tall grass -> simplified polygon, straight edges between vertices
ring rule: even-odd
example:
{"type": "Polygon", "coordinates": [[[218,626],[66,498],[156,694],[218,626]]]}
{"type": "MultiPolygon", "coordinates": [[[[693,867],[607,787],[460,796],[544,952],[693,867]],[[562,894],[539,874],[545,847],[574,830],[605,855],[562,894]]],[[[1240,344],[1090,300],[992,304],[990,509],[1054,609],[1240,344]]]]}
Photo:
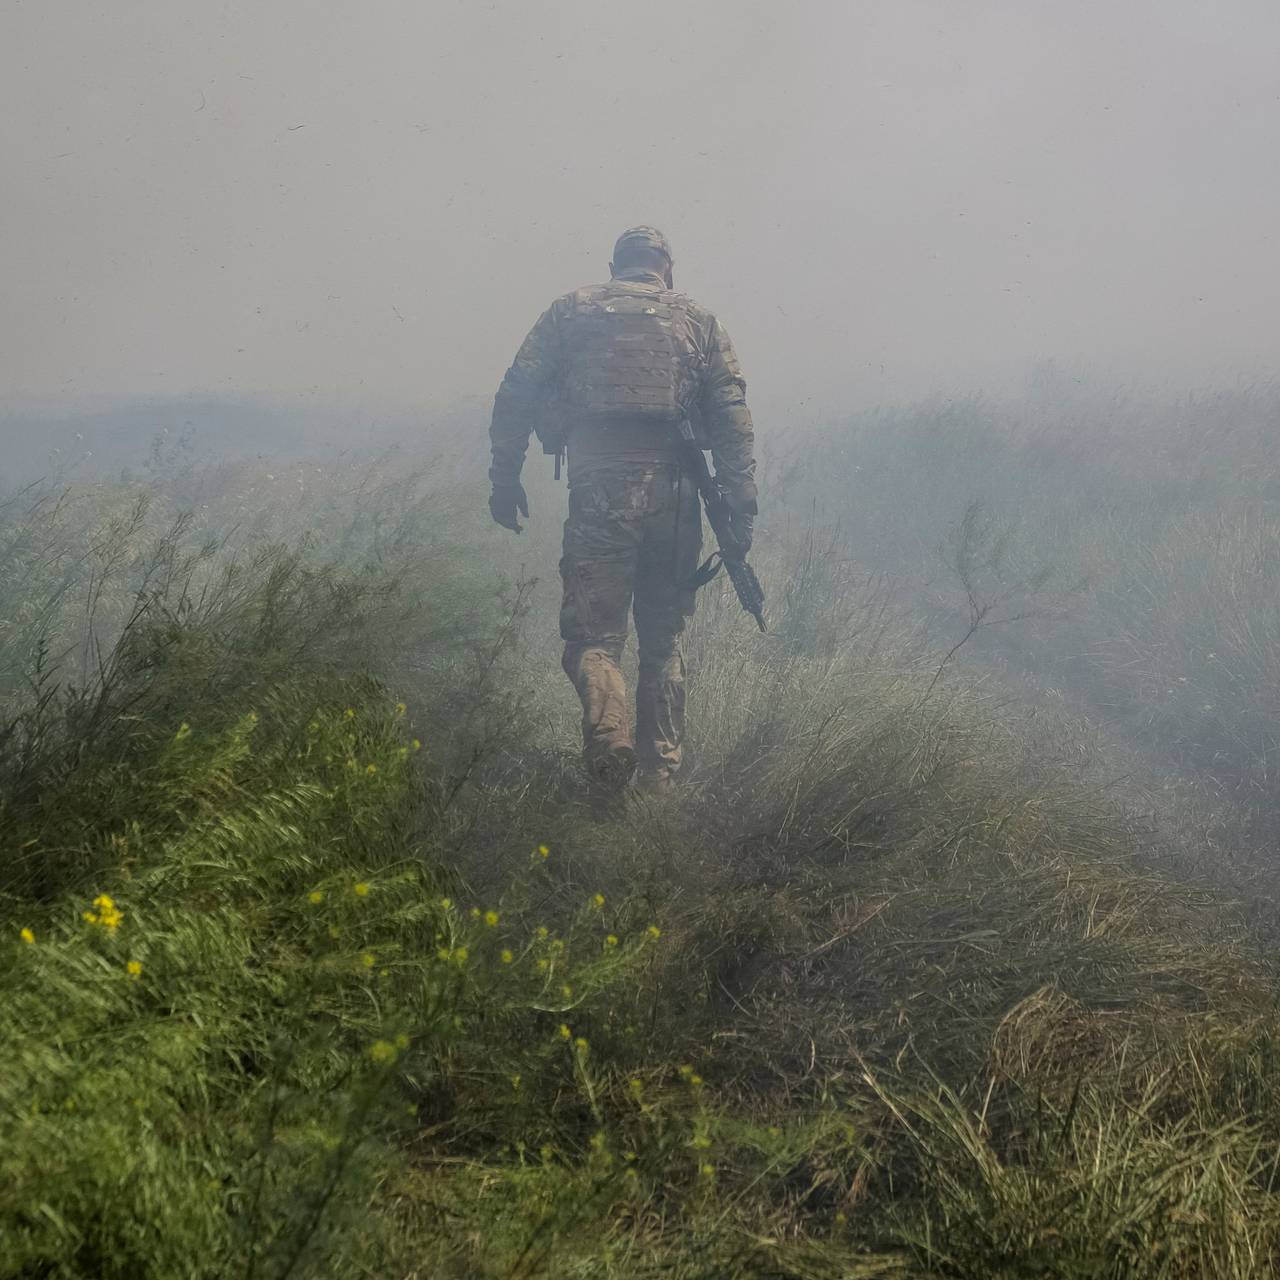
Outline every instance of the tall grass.
{"type": "MultiPolygon", "coordinates": [[[[817,498],[828,527],[768,516],[759,559],[772,590],[770,635],[759,638],[721,587],[709,588],[689,635],[694,738],[682,794],[601,811],[577,776],[573,706],[550,653],[553,588],[530,580],[431,481],[382,468],[303,475],[300,496],[280,502],[281,472],[225,474],[182,516],[164,494],[102,484],[22,497],[3,510],[5,739],[0,769],[0,945],[10,975],[0,999],[0,1276],[896,1277],[1261,1277],[1274,1274],[1280,1230],[1274,1154],[1280,1130],[1274,912],[1265,877],[1205,844],[1220,815],[1174,789],[1143,747],[1169,730],[1126,714],[1122,742],[1088,718],[1110,688],[1152,705],[1111,657],[1124,640],[1148,664],[1159,635],[1194,653],[1195,575],[1178,573],[1177,529],[1219,564],[1212,591],[1250,564],[1242,545],[1172,507],[1186,464],[1169,467],[1159,505],[1128,513],[1114,497],[1149,481],[1102,476],[1076,504],[1049,502],[1053,441],[973,404],[851,426],[839,443],[878,477],[845,501],[838,469],[792,468],[793,512],[817,498]],[[1130,622],[1097,642],[1104,674],[1085,678],[1067,639],[1036,653],[1027,638],[1088,632],[1080,610],[1130,622]],[[1171,576],[1146,604],[1123,578],[1154,584],[1157,564],[1171,576]],[[1090,699],[1028,693],[1028,675],[1090,699]]],[[[1211,638],[1247,687],[1267,670],[1268,621],[1241,585],[1211,638]]],[[[1256,786],[1260,723],[1224,712],[1246,746],[1232,760],[1256,786]]]]}

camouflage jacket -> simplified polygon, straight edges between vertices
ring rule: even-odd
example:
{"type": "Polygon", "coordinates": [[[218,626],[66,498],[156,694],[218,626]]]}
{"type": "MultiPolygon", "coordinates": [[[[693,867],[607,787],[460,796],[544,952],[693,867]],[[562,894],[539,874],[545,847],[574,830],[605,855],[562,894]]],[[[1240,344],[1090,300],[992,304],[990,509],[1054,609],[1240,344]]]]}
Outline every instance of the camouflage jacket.
{"type": "MultiPolygon", "coordinates": [[[[702,441],[711,450],[717,478],[736,508],[754,512],[756,497],[753,423],[745,398],[745,382],[729,336],[713,314],[687,298],[681,299],[689,318],[688,332],[695,347],[690,366],[700,371],[700,384],[695,390],[694,414],[702,441]]],[[[533,425],[553,406],[563,366],[562,347],[564,323],[574,304],[575,294],[568,294],[554,302],[534,325],[504,378],[495,398],[490,430],[492,451],[491,482],[498,484],[518,482],[533,425]]],[[[665,282],[655,273],[636,269],[619,272],[618,280],[665,291],[665,282]]]]}

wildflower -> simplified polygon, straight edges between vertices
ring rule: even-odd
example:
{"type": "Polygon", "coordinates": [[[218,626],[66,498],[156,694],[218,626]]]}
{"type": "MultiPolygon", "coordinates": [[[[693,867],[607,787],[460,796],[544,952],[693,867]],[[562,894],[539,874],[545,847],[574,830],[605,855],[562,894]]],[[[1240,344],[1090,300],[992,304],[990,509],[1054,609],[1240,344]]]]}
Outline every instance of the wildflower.
{"type": "Polygon", "coordinates": [[[88,923],[99,925],[111,932],[117,929],[124,917],[123,913],[119,911],[112,899],[106,895],[99,895],[91,904],[97,911],[87,911],[83,913],[83,917],[88,923]]]}
{"type": "Polygon", "coordinates": [[[654,924],[650,924],[646,931],[648,936],[656,940],[661,937],[661,930],[654,924]]]}
{"type": "Polygon", "coordinates": [[[394,1062],[398,1056],[396,1046],[391,1041],[383,1040],[377,1040],[369,1048],[369,1055],[376,1064],[389,1064],[394,1062]]]}
{"type": "Polygon", "coordinates": [[[687,1080],[693,1073],[693,1068],[686,1064],[678,1067],[678,1075],[682,1078],[687,1080]]]}
{"type": "Polygon", "coordinates": [[[550,849],[548,845],[544,844],[540,844],[537,848],[537,853],[541,858],[545,859],[549,857],[550,849]]]}
{"type": "Polygon", "coordinates": [[[561,993],[564,999],[570,999],[573,994],[573,988],[569,983],[562,984],[561,993]]]}
{"type": "Polygon", "coordinates": [[[630,1091],[634,1096],[639,1097],[643,1091],[643,1083],[638,1077],[634,1077],[628,1080],[628,1087],[630,1091]]]}
{"type": "Polygon", "coordinates": [[[397,716],[403,716],[406,712],[406,704],[403,702],[398,702],[395,709],[397,716]]]}
{"type": "Polygon", "coordinates": [[[589,1141],[591,1149],[598,1152],[604,1149],[606,1139],[603,1131],[598,1131],[593,1135],[589,1141]]]}
{"type": "Polygon", "coordinates": [[[352,888],[357,897],[364,897],[368,896],[370,889],[368,882],[358,882],[352,888]]]}
{"type": "Polygon", "coordinates": [[[126,965],[126,970],[131,979],[137,979],[140,975],[143,967],[140,961],[134,960],[129,960],[126,965]]]}
{"type": "Polygon", "coordinates": [[[589,1048],[589,1043],[586,1037],[577,1037],[574,1042],[575,1049],[580,1053],[586,1053],[589,1048]]]}
{"type": "Polygon", "coordinates": [[[454,953],[454,960],[460,966],[465,965],[469,957],[469,949],[465,946],[457,947],[454,953]]]}
{"type": "Polygon", "coordinates": [[[705,1178],[713,1178],[715,1171],[714,1166],[708,1163],[705,1163],[700,1166],[700,1175],[705,1178]]]}
{"type": "Polygon", "coordinates": [[[174,741],[182,741],[190,735],[191,731],[190,725],[185,722],[182,722],[175,734],[174,741]]]}
{"type": "Polygon", "coordinates": [[[616,935],[611,934],[606,937],[604,942],[605,948],[615,948],[618,944],[618,939],[616,935]]]}
{"type": "Polygon", "coordinates": [[[437,958],[442,962],[447,962],[451,957],[451,953],[448,948],[440,947],[437,952],[437,958]]]}
{"type": "Polygon", "coordinates": [[[367,951],[362,954],[361,961],[365,968],[372,968],[376,963],[376,957],[374,953],[367,951]]]}
{"type": "Polygon", "coordinates": [[[355,715],[355,712],[353,708],[348,707],[344,713],[344,718],[349,719],[353,719],[355,715]]]}
{"type": "Polygon", "coordinates": [[[409,751],[407,747],[400,747],[397,751],[398,757],[403,760],[407,758],[409,751]]]}
{"type": "Polygon", "coordinates": [[[22,941],[29,945],[34,945],[35,941],[35,936],[32,930],[28,927],[23,927],[20,931],[19,935],[22,941]]]}
{"type": "Polygon", "coordinates": [[[548,971],[550,966],[548,961],[544,958],[539,958],[536,963],[537,970],[544,973],[548,971]]]}
{"type": "Polygon", "coordinates": [[[309,902],[314,905],[318,905],[323,901],[324,895],[322,891],[317,889],[310,892],[308,896],[309,902]]]}
{"type": "Polygon", "coordinates": [[[497,925],[499,921],[499,913],[492,910],[484,912],[484,921],[487,927],[493,927],[497,925]]]}
{"type": "Polygon", "coordinates": [[[440,907],[445,910],[451,910],[453,906],[452,900],[447,897],[440,898],[440,907]]]}
{"type": "Polygon", "coordinates": [[[513,953],[508,949],[503,949],[500,954],[501,963],[509,965],[509,964],[513,963],[514,957],[513,953]]]}
{"type": "Polygon", "coordinates": [[[551,1160],[554,1154],[554,1148],[549,1144],[545,1144],[539,1149],[539,1154],[545,1163],[551,1160]]]}
{"type": "Polygon", "coordinates": [[[407,1050],[410,1046],[410,1040],[407,1034],[401,1033],[395,1037],[394,1043],[397,1049],[401,1051],[407,1050]]]}
{"type": "Polygon", "coordinates": [[[568,1040],[572,1037],[572,1033],[568,1025],[563,1023],[559,1025],[558,1033],[561,1039],[568,1040]]]}
{"type": "Polygon", "coordinates": [[[472,907],[469,913],[472,919],[478,921],[481,917],[481,910],[477,907],[472,907]]]}
{"type": "Polygon", "coordinates": [[[549,935],[549,929],[545,926],[537,926],[536,935],[541,941],[547,939],[549,935]]]}
{"type": "Polygon", "coordinates": [[[781,1129],[777,1126],[769,1126],[767,1131],[770,1136],[777,1137],[781,1136],[781,1129]]]}
{"type": "Polygon", "coordinates": [[[694,1135],[691,1141],[691,1146],[696,1149],[709,1149],[711,1146],[711,1140],[706,1134],[694,1135]]]}
{"type": "Polygon", "coordinates": [[[847,1216],[845,1212],[838,1210],[834,1216],[834,1220],[837,1225],[844,1225],[847,1221],[847,1216]]]}
{"type": "Polygon", "coordinates": [[[702,1077],[696,1073],[692,1073],[688,1078],[690,1084],[694,1089],[701,1087],[704,1082],[702,1077]]]}
{"type": "Polygon", "coordinates": [[[593,897],[592,902],[597,909],[604,907],[605,899],[604,895],[600,893],[596,893],[593,897]]]}
{"type": "Polygon", "coordinates": [[[416,752],[420,750],[422,745],[419,739],[416,738],[412,740],[412,750],[416,752]]]}
{"type": "Polygon", "coordinates": [[[378,772],[376,764],[371,763],[366,766],[366,774],[371,776],[374,775],[378,772]]]}

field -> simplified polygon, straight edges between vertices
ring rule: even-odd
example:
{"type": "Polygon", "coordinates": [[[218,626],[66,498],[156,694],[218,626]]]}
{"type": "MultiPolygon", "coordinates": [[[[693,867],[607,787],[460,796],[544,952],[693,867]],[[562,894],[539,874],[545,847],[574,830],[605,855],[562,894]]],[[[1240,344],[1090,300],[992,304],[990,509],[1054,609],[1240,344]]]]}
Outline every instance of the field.
{"type": "Polygon", "coordinates": [[[0,950],[7,977],[0,999],[0,1276],[39,1278],[536,1277],[814,1280],[1271,1277],[1280,1261],[1280,992],[1276,920],[1280,650],[1280,391],[1266,386],[1170,399],[1100,392],[1046,370],[1018,401],[940,401],[869,413],[770,444],[756,559],[770,597],[770,634],[760,637],[719,582],[706,591],[689,636],[693,744],[679,796],[603,807],[583,788],[575,753],[576,705],[557,664],[555,566],[562,494],[530,459],[534,523],[518,542],[486,521],[482,447],[457,435],[393,455],[203,462],[158,453],[140,476],[88,476],[9,492],[0,511],[0,950]]]}

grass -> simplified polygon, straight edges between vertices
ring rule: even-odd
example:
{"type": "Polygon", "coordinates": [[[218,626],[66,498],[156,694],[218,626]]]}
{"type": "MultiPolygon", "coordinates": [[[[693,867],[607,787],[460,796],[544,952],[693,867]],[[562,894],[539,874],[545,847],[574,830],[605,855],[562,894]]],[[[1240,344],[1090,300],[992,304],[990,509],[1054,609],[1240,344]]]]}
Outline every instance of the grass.
{"type": "Polygon", "coordinates": [[[708,592],[690,633],[695,736],[682,795],[601,811],[580,786],[572,744],[575,711],[548,652],[548,590],[522,578],[501,587],[497,543],[429,480],[389,467],[182,477],[145,490],[103,482],[16,498],[1,512],[5,755],[0,763],[0,946],[9,976],[0,1003],[0,1275],[31,1277],[305,1276],[537,1277],[1264,1277],[1280,1251],[1280,1027],[1271,880],[1244,845],[1227,858],[1203,833],[1258,830],[1268,802],[1262,720],[1224,711],[1237,743],[1229,786],[1169,786],[1168,757],[1186,773],[1210,741],[1178,705],[1154,703],[1116,655],[1123,638],[1145,673],[1195,650],[1212,600],[1215,653],[1230,654],[1242,704],[1270,669],[1268,612],[1250,604],[1267,534],[1213,538],[1259,498],[1177,456],[1161,475],[1130,474],[1131,494],[1165,485],[1156,508],[1122,508],[1123,475],[1078,475],[1073,443],[1059,474],[1076,476],[1075,508],[1040,503],[1046,532],[1021,536],[1057,446],[980,405],[934,407],[847,430],[885,497],[849,510],[801,463],[777,482],[788,503],[763,531],[760,570],[773,591],[770,636],[759,639],[719,587],[708,592]],[[823,532],[782,517],[814,501],[841,522],[823,532]],[[1085,633],[1102,674],[1070,684],[1085,633]],[[1089,713],[1123,692],[1127,711],[1104,730],[1089,713]],[[1200,584],[1179,538],[1220,569],[1200,584]],[[1029,678],[1087,698],[1027,691],[1029,678]]]}

